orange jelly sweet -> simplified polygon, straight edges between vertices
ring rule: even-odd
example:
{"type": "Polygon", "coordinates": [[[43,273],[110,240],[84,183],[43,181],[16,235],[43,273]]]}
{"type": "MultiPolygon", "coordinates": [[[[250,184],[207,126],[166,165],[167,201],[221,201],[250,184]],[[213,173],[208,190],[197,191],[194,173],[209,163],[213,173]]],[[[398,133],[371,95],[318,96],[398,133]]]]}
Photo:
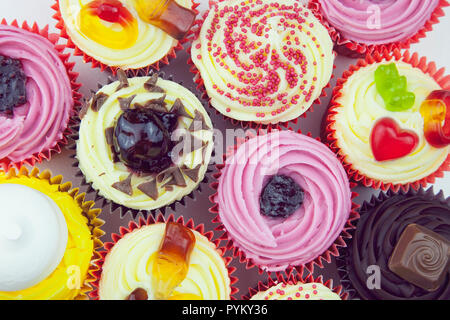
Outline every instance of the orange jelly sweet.
{"type": "Polygon", "coordinates": [[[138,22],[126,7],[118,0],[95,0],[90,2],[81,9],[79,17],[79,23],[81,31],[84,35],[96,42],[109,48],[118,50],[122,49],[126,49],[132,46],[136,43],[138,36],[138,22]]]}
{"type": "Polygon", "coordinates": [[[169,299],[193,299],[195,295],[186,295],[172,296],[174,289],[185,279],[188,272],[190,257],[196,241],[193,232],[188,228],[178,223],[170,222],[166,224],[165,234],[156,258],[153,264],[152,274],[152,278],[155,298],[163,300],[169,299]]]}
{"type": "Polygon", "coordinates": [[[450,144],[450,91],[444,90],[438,90],[432,92],[423,103],[419,111],[424,119],[424,135],[429,144],[437,148],[444,148],[450,144]]]}
{"type": "Polygon", "coordinates": [[[176,39],[179,40],[183,39],[193,25],[196,16],[196,12],[180,5],[174,0],[133,0],[135,8],[142,20],[155,26],[161,29],[176,39]]]}

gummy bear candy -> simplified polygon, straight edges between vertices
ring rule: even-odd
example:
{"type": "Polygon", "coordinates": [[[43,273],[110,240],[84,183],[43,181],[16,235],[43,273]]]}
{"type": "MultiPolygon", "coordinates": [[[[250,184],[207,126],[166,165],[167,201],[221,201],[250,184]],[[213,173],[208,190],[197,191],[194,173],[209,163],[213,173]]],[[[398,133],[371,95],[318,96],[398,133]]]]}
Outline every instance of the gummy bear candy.
{"type": "Polygon", "coordinates": [[[93,0],[82,8],[79,15],[79,23],[81,32],[94,41],[111,49],[125,49],[134,45],[138,37],[138,25],[137,21],[126,7],[118,0],[93,0]]]}
{"type": "Polygon", "coordinates": [[[165,234],[153,265],[152,273],[152,277],[155,299],[164,300],[170,298],[174,289],[184,280],[187,274],[189,266],[190,256],[195,245],[195,237],[191,230],[178,223],[170,222],[166,224],[165,234]]]}
{"type": "Polygon", "coordinates": [[[407,91],[407,80],[405,76],[400,76],[395,63],[391,63],[391,64],[379,66],[375,72],[375,81],[377,90],[385,102],[386,108],[387,110],[397,112],[405,111],[411,108],[415,102],[415,93],[407,91]]]}
{"type": "Polygon", "coordinates": [[[432,92],[422,104],[420,110],[421,115],[424,119],[424,134],[426,139],[429,144],[437,148],[444,148],[450,144],[450,91],[446,90],[438,90],[432,92]]]}
{"type": "Polygon", "coordinates": [[[133,0],[136,9],[139,15],[142,20],[155,26],[161,29],[176,39],[179,40],[183,39],[193,24],[196,16],[195,11],[182,7],[174,0],[155,0],[151,1],[147,0],[133,0]]]}

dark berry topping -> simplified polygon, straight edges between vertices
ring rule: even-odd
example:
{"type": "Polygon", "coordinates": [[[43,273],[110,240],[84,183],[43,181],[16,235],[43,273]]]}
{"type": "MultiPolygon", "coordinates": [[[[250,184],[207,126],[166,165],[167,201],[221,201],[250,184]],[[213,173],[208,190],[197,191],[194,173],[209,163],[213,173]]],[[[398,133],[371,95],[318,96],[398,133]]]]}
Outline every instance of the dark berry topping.
{"type": "Polygon", "coordinates": [[[291,215],[302,205],[304,198],[304,193],[300,186],[290,177],[283,175],[274,175],[269,181],[262,191],[260,198],[260,209],[262,214],[272,217],[283,217],[285,218],[291,215]]]}
{"type": "Polygon", "coordinates": [[[27,102],[26,93],[26,76],[23,70],[20,60],[14,59],[0,55],[0,114],[12,118],[13,116],[13,109],[26,103],[27,102]]]}
{"type": "Polygon", "coordinates": [[[119,156],[120,160],[126,165],[133,170],[144,173],[159,173],[172,165],[171,152],[175,144],[171,139],[172,132],[176,129],[178,121],[178,115],[171,113],[157,112],[151,109],[139,108],[125,110],[123,114],[119,117],[114,130],[114,147],[119,156]]]}

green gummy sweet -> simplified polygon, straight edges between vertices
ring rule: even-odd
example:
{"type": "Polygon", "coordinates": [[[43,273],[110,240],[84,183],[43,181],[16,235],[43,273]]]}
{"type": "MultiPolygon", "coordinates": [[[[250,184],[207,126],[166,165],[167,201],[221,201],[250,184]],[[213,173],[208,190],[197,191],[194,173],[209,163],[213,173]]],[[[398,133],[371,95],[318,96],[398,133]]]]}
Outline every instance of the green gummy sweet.
{"type": "Polygon", "coordinates": [[[404,76],[400,76],[395,63],[379,66],[375,72],[375,81],[377,90],[385,102],[387,110],[397,112],[409,110],[414,105],[415,99],[414,93],[407,91],[407,78],[404,76]]]}

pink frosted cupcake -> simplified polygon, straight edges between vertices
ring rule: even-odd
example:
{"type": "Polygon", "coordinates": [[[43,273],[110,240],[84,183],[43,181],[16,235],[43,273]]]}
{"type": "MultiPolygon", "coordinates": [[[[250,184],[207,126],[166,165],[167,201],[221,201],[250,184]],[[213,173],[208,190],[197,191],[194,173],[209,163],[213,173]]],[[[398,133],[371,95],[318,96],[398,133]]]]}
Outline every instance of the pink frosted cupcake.
{"type": "Polygon", "coordinates": [[[31,29],[25,22],[21,29],[15,21],[10,27],[3,20],[0,29],[0,167],[5,171],[14,166],[19,167],[25,164],[33,165],[37,162],[41,162],[43,158],[49,159],[52,151],[60,152],[60,145],[66,143],[67,127],[75,105],[78,104],[79,95],[76,91],[80,86],[75,83],[77,74],[72,72],[73,64],[68,63],[68,55],[62,54],[63,48],[56,45],[58,36],[48,34],[48,26],[41,31],[34,24],[31,29]]]}
{"type": "Polygon", "coordinates": [[[236,150],[227,157],[225,165],[219,167],[220,171],[216,176],[219,182],[212,185],[218,192],[210,199],[216,204],[210,211],[218,215],[217,221],[223,224],[218,228],[226,231],[225,238],[230,239],[229,247],[234,249],[234,253],[247,263],[248,267],[256,265],[263,270],[271,272],[281,271],[297,266],[305,266],[312,271],[314,263],[322,267],[322,260],[330,261],[330,255],[337,255],[336,246],[344,245],[342,238],[347,236],[346,230],[352,227],[350,221],[356,218],[357,214],[352,211],[352,194],[347,176],[344,169],[336,157],[327,147],[318,141],[305,135],[291,131],[277,131],[265,135],[261,134],[237,146],[236,150]]]}
{"type": "Polygon", "coordinates": [[[323,21],[328,28],[331,36],[337,45],[337,51],[348,56],[363,55],[385,49],[389,50],[409,48],[411,43],[416,43],[426,36],[426,32],[431,31],[434,24],[439,22],[439,18],[444,15],[442,8],[450,4],[445,0],[388,0],[384,1],[370,0],[310,0],[309,5],[317,17],[323,21]]]}

